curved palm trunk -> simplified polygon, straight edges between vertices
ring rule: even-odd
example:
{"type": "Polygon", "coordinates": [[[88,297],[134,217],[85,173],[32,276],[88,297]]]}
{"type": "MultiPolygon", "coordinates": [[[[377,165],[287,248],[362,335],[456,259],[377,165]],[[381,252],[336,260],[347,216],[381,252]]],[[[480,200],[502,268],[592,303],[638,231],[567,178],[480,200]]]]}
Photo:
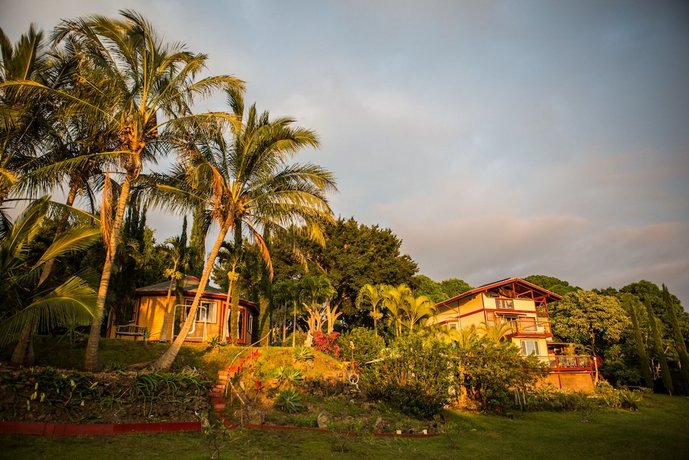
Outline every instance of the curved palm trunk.
{"type": "Polygon", "coordinates": [[[124,217],[126,206],[128,202],[131,183],[131,177],[127,173],[121,187],[115,218],[109,235],[105,235],[108,239],[108,244],[106,250],[106,255],[97,296],[96,311],[91,324],[89,336],[86,348],[84,366],[85,370],[90,371],[94,371],[98,370],[100,366],[98,352],[102,321],[104,316],[106,299],[116,250],[120,240],[120,230],[124,217]]]}
{"type": "Polygon", "coordinates": [[[195,319],[202,294],[206,287],[212,271],[213,263],[219,251],[226,234],[229,229],[229,224],[224,224],[221,228],[215,243],[209,255],[192,304],[188,315],[179,333],[172,344],[160,358],[150,366],[154,369],[167,369],[171,366],[180,350],[195,319]]]}
{"type": "Polygon", "coordinates": [[[27,322],[22,329],[20,335],[17,345],[15,347],[11,357],[11,363],[16,366],[26,365],[29,366],[33,365],[34,361],[34,356],[32,340],[36,325],[35,321],[27,322]]]}
{"type": "MultiPolygon", "coordinates": [[[[173,275],[170,279],[165,304],[165,315],[167,316],[171,311],[171,301],[173,281],[173,275]]],[[[165,336],[165,340],[168,340],[166,331],[169,327],[168,321],[164,320],[160,335],[161,341],[163,340],[162,337],[165,336]]],[[[173,268],[173,270],[176,270],[176,264],[173,268]]],[[[172,342],[172,337],[170,337],[169,341],[172,342]]],[[[170,319],[174,322],[174,318],[170,319]]]]}

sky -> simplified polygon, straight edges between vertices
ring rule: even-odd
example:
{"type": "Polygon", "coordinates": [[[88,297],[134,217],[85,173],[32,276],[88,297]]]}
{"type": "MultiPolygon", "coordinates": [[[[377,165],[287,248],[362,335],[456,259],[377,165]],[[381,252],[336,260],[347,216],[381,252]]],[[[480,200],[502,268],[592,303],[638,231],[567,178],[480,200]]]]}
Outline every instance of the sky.
{"type": "MultiPolygon", "coordinates": [[[[184,42],[191,51],[207,53],[210,74],[232,74],[247,82],[247,99],[276,115],[289,115],[320,135],[321,149],[303,153],[299,159],[323,165],[335,174],[340,192],[330,197],[335,215],[389,228],[403,240],[402,250],[418,262],[421,272],[438,281],[457,276],[476,286],[507,277],[546,273],[587,289],[623,286],[642,279],[664,284],[689,307],[689,18],[689,3],[678,1],[383,1],[216,1],[150,0],[144,1],[0,0],[0,27],[15,41],[32,22],[48,32],[62,19],[91,14],[116,15],[120,8],[135,9],[148,18],[167,42],[184,42]]],[[[159,241],[180,231],[180,218],[159,213],[151,221],[159,241]]],[[[202,109],[224,109],[221,98],[201,102],[202,109]]]]}

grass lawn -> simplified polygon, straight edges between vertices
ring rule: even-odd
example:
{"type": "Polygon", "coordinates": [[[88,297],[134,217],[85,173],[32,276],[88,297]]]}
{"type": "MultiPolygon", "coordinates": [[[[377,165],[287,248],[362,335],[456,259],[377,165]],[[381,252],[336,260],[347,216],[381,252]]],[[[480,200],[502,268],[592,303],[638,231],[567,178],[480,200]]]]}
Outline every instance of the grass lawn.
{"type": "MultiPolygon", "coordinates": [[[[510,419],[502,417],[449,412],[445,433],[434,438],[422,439],[381,438],[369,436],[351,437],[330,433],[291,431],[236,430],[222,445],[221,458],[264,458],[268,459],[355,458],[396,459],[413,458],[436,459],[476,458],[487,459],[523,458],[546,459],[596,458],[643,459],[689,459],[689,398],[653,395],[645,397],[639,412],[619,411],[604,411],[587,414],[577,412],[565,413],[529,413],[510,419]]],[[[178,460],[209,458],[208,444],[201,433],[125,435],[94,438],[46,438],[22,436],[0,436],[0,458],[33,459],[137,459],[174,458],[178,460]]]]}

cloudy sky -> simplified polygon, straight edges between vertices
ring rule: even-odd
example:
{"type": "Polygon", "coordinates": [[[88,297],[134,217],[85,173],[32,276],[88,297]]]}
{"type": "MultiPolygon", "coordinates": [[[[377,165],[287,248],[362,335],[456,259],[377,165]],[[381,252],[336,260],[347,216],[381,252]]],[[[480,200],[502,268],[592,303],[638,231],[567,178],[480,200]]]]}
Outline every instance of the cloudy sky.
{"type": "MultiPolygon", "coordinates": [[[[620,286],[642,279],[665,283],[689,306],[689,41],[689,7],[686,2],[612,1],[291,1],[56,1],[2,0],[0,26],[15,41],[31,22],[48,31],[63,18],[96,13],[114,16],[123,7],[136,9],[149,18],[167,41],[184,41],[191,50],[208,53],[210,73],[231,73],[247,81],[247,99],[276,114],[289,114],[321,135],[321,149],[303,156],[333,170],[341,190],[331,198],[335,214],[390,228],[403,239],[403,250],[419,263],[422,272],[437,280],[459,276],[475,286],[513,275],[549,274],[586,288],[620,286]]],[[[156,223],[158,240],[179,231],[179,219],[160,215],[156,223]]],[[[211,99],[204,108],[219,109],[211,99]]]]}

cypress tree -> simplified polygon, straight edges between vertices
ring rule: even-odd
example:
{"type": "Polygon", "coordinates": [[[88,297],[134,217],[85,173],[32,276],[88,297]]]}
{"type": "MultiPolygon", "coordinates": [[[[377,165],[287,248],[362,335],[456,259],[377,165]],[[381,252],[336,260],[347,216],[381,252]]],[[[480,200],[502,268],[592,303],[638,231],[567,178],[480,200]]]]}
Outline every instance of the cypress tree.
{"type": "Polygon", "coordinates": [[[689,357],[683,335],[680,329],[674,306],[669,292],[666,286],[662,284],[663,301],[669,319],[673,334],[675,348],[679,356],[682,379],[684,384],[684,388],[685,394],[689,394],[689,357]]]}
{"type": "Polygon", "coordinates": [[[653,338],[655,353],[660,363],[663,383],[666,391],[671,395],[673,391],[672,379],[662,345],[662,339],[658,330],[656,320],[650,301],[646,300],[644,303],[647,311],[649,322],[653,338]]]}
{"type": "Polygon", "coordinates": [[[636,349],[639,360],[641,373],[646,387],[649,388],[653,388],[653,377],[651,371],[651,366],[643,339],[642,335],[636,310],[636,306],[638,303],[638,299],[631,294],[626,293],[621,295],[623,303],[627,308],[631,321],[636,345],[636,349]]]}

